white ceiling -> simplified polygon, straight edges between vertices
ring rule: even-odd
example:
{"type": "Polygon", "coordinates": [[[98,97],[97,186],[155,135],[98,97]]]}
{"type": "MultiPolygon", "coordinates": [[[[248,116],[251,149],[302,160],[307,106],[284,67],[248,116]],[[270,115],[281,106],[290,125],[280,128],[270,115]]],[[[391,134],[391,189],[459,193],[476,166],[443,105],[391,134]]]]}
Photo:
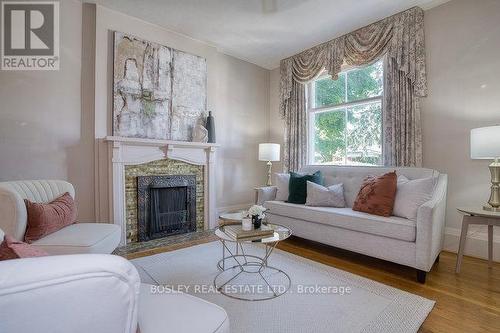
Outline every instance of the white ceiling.
{"type": "Polygon", "coordinates": [[[93,0],[99,4],[186,35],[217,47],[220,51],[271,70],[279,66],[279,60],[388,16],[417,5],[427,9],[450,0],[93,0]]]}

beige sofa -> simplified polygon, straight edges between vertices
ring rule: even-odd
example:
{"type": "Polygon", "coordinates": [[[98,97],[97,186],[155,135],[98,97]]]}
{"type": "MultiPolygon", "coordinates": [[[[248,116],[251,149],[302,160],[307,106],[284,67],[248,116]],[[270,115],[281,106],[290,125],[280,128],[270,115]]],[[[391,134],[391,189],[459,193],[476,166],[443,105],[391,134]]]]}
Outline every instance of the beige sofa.
{"type": "MultiPolygon", "coordinates": [[[[0,182],[0,227],[5,233],[19,240],[23,240],[27,225],[27,212],[24,199],[39,203],[47,203],[67,192],[74,198],[75,194],[74,188],[70,183],[60,180],[23,180],[23,181],[0,182]]],[[[121,234],[119,225],[105,223],[77,223],[64,228],[32,243],[52,255],[67,254],[96,253],[108,254],[113,252],[119,243],[121,234]]]]}
{"type": "Polygon", "coordinates": [[[179,292],[166,292],[146,284],[141,284],[138,272],[130,262],[118,256],[102,254],[81,254],[77,255],[51,256],[0,261],[0,332],[25,333],[41,332],[62,333],[180,333],[230,333],[229,321],[226,311],[220,307],[197,297],[179,292]]]}
{"type": "Polygon", "coordinates": [[[304,166],[299,172],[312,173],[320,169],[326,186],[343,182],[345,198],[348,208],[314,207],[287,203],[282,201],[275,201],[276,187],[262,187],[257,189],[257,202],[268,207],[267,216],[269,222],[285,225],[291,228],[295,236],[315,241],[415,268],[419,282],[425,283],[426,272],[430,271],[442,248],[445,223],[447,176],[431,169],[419,168],[352,167],[330,166],[304,166]],[[382,174],[394,170],[410,179],[436,177],[436,185],[431,199],[418,208],[416,221],[395,216],[383,217],[355,211],[351,209],[362,182],[366,176],[382,174]]]}

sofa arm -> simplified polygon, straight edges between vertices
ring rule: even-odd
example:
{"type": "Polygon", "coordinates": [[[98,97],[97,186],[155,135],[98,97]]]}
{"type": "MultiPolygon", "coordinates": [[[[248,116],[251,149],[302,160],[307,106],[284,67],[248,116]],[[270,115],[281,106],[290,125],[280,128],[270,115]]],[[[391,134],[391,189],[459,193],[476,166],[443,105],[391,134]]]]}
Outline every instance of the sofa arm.
{"type": "Polygon", "coordinates": [[[446,203],[447,187],[447,174],[440,174],[436,186],[433,197],[427,202],[418,208],[417,214],[416,235],[416,263],[418,268],[425,271],[430,271],[436,258],[442,250],[445,226],[446,203]]]}
{"type": "Polygon", "coordinates": [[[109,255],[91,254],[87,255],[70,255],[8,260],[0,262],[0,332],[23,332],[88,333],[135,333],[137,328],[137,308],[140,286],[140,280],[137,271],[133,265],[121,257],[109,255]]]}
{"type": "Polygon", "coordinates": [[[277,187],[275,186],[267,186],[263,187],[259,187],[255,188],[255,204],[261,205],[265,202],[267,201],[271,201],[275,200],[277,191],[277,187]]]}

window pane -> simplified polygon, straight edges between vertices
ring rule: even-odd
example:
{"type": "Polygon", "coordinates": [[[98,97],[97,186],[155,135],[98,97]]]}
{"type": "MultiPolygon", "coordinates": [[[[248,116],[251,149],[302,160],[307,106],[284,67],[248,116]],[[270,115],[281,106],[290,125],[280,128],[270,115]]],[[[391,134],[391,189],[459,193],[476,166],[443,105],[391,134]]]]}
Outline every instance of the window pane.
{"type": "Polygon", "coordinates": [[[342,110],[314,114],[314,162],[321,164],[327,163],[330,164],[345,164],[345,109],[340,109],[342,110]]]}
{"type": "Polygon", "coordinates": [[[382,130],[381,126],[382,122],[381,102],[375,102],[368,104],[348,108],[347,113],[348,120],[347,123],[347,164],[354,165],[378,165],[382,164],[382,130]]]}
{"type": "Polygon", "coordinates": [[[340,104],[345,102],[345,73],[341,73],[336,81],[331,79],[332,78],[327,77],[315,81],[315,107],[320,107],[328,105],[335,105],[340,104]]]}
{"type": "Polygon", "coordinates": [[[381,60],[371,65],[347,72],[347,101],[350,102],[364,99],[381,95],[383,91],[383,62],[381,60]]]}

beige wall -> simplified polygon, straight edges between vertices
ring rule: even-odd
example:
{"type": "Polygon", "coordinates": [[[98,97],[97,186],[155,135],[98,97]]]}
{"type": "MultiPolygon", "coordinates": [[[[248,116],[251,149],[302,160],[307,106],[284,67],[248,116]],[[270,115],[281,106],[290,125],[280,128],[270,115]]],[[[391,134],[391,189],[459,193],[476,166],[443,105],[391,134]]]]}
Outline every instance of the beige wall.
{"type": "Polygon", "coordinates": [[[267,141],[269,125],[268,119],[269,91],[269,71],[244,61],[219,53],[217,59],[217,111],[216,118],[217,142],[221,143],[222,147],[218,153],[217,192],[218,207],[227,207],[232,206],[236,203],[252,203],[254,199],[253,187],[265,185],[266,177],[266,167],[265,162],[258,162],[258,144],[267,141]]]}
{"type": "MultiPolygon", "coordinates": [[[[101,6],[96,6],[96,33],[95,102],[96,116],[95,120],[96,138],[103,138],[112,133],[111,119],[112,111],[112,31],[121,31],[180,50],[201,56],[207,59],[208,80],[208,106],[215,116],[217,143],[222,144],[217,153],[217,205],[221,210],[245,207],[253,201],[253,188],[263,183],[265,175],[265,166],[257,161],[257,144],[266,141],[269,127],[267,118],[269,101],[269,71],[244,61],[219,53],[216,48],[207,44],[160,27],[101,6]]],[[[101,206],[99,219],[107,221],[108,199],[107,183],[103,182],[97,185],[100,200],[95,204],[101,206]]],[[[105,144],[101,143],[98,150],[102,160],[107,160],[105,144]]],[[[107,173],[107,165],[100,165],[98,172],[102,174],[107,173]]]]}
{"type": "Polygon", "coordinates": [[[55,178],[68,180],[76,186],[76,198],[81,220],[91,220],[94,215],[93,181],[88,181],[93,179],[93,124],[88,114],[82,113],[81,86],[82,44],[82,3],[76,0],[67,0],[60,3],[61,18],[60,35],[60,71],[0,71],[0,181],[23,179],[55,178]]]}
{"type": "MultiPolygon", "coordinates": [[[[107,184],[94,184],[94,172],[107,172],[99,168],[95,169],[95,154],[103,154],[102,149],[95,149],[95,138],[101,138],[111,134],[111,124],[112,44],[111,31],[116,30],[131,33],[149,40],[205,57],[208,65],[208,107],[215,112],[217,142],[221,144],[217,160],[219,166],[217,190],[218,206],[231,208],[245,206],[253,201],[253,187],[264,182],[265,165],[257,161],[257,143],[266,141],[268,135],[269,71],[252,64],[219,53],[216,48],[207,44],[117,12],[90,4],[84,5],[78,0],[61,0],[61,70],[52,72],[0,72],[0,180],[39,178],[52,178],[67,179],[76,186],[80,221],[93,221],[96,217],[96,210],[107,206],[107,193],[100,193],[100,198],[95,200],[96,189],[107,188],[107,184]]],[[[106,221],[106,213],[98,220],[106,221]]]]}
{"type": "MultiPolygon", "coordinates": [[[[447,248],[453,250],[457,249],[461,222],[461,218],[456,211],[456,206],[471,205],[481,205],[489,199],[489,180],[488,161],[470,160],[469,139],[470,129],[500,123],[500,1],[494,0],[471,1],[467,0],[454,0],[425,12],[425,25],[429,94],[423,101],[422,109],[424,165],[447,173],[449,177],[447,218],[447,248]]],[[[471,238],[469,253],[480,256],[486,255],[486,247],[483,243],[473,248],[474,238],[477,242],[486,240],[483,228],[479,228],[471,238]]]]}
{"type": "MultiPolygon", "coordinates": [[[[446,248],[453,251],[457,249],[461,222],[461,218],[456,209],[457,205],[479,205],[487,201],[489,194],[489,180],[488,161],[470,160],[469,133],[472,128],[500,123],[500,1],[494,0],[473,1],[469,0],[453,0],[445,4],[425,12],[425,29],[428,71],[429,95],[423,100],[422,111],[424,166],[436,169],[449,175],[446,248]]],[[[270,72],[270,140],[282,143],[283,123],[278,114],[279,100],[279,69],[270,72]]],[[[466,249],[469,254],[484,257],[486,253],[484,228],[476,228],[470,235],[469,245],[466,249]]],[[[496,258],[500,260],[500,249],[497,245],[496,258]]],[[[496,237],[496,241],[500,243],[500,237],[496,237]]]]}

